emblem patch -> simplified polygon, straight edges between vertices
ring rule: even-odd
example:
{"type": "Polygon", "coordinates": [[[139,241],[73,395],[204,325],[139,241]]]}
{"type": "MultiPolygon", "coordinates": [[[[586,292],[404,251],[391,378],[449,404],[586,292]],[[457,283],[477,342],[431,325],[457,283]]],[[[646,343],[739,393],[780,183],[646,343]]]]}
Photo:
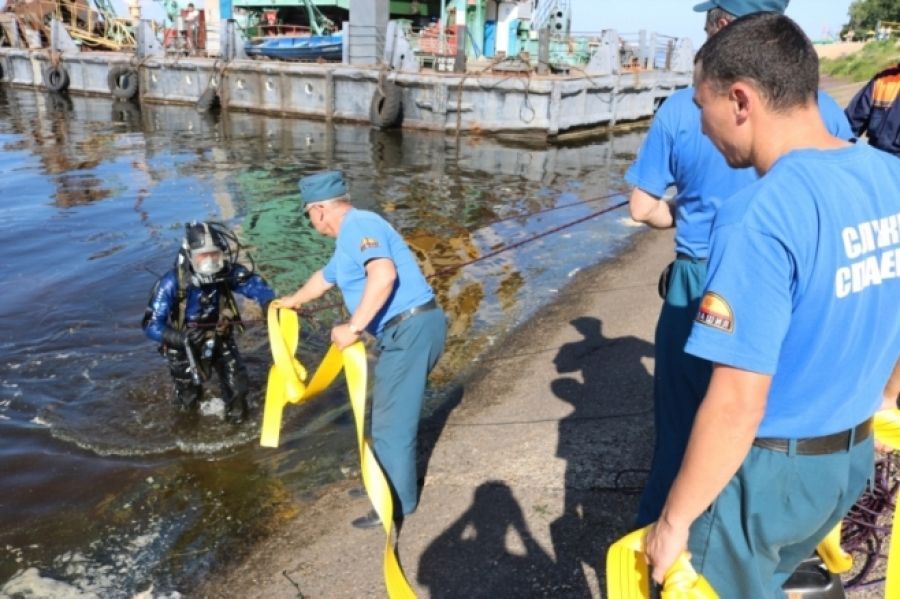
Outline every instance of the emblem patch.
{"type": "Polygon", "coordinates": [[[380,246],[377,240],[373,238],[364,237],[361,241],[360,246],[360,251],[362,252],[366,250],[372,248],[376,248],[380,246]]]}
{"type": "Polygon", "coordinates": [[[695,321],[702,324],[728,333],[732,333],[734,328],[734,320],[732,311],[729,304],[724,298],[717,294],[712,292],[707,292],[702,299],[695,321]]]}

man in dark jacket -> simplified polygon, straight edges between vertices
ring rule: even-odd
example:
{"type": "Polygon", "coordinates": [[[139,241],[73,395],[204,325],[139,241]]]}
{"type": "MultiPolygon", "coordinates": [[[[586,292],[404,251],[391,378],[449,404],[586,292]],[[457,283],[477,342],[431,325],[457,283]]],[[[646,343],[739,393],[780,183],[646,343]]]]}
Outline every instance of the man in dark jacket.
{"type": "Polygon", "coordinates": [[[884,70],[875,75],[864,88],[859,91],[849,104],[845,111],[855,135],[859,136],[866,132],[870,145],[900,157],[900,62],[895,66],[884,70]]]}
{"type": "Polygon", "coordinates": [[[239,422],[247,416],[248,377],[233,335],[235,328],[242,329],[234,292],[254,300],[265,309],[275,294],[260,276],[236,261],[239,244],[234,234],[221,224],[195,221],[187,225],[184,238],[174,268],[161,277],[154,288],[142,325],[147,337],[161,344],[160,351],[167,359],[175,387],[174,403],[186,412],[197,409],[205,381],[210,377],[213,369],[218,375],[228,421],[239,422]]]}

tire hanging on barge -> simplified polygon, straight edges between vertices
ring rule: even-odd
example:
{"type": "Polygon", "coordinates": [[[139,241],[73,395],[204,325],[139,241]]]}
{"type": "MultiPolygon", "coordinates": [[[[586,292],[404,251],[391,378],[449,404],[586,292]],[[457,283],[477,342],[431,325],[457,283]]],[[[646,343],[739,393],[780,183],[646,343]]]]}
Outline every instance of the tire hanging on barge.
{"type": "Polygon", "coordinates": [[[70,81],[69,75],[65,68],[61,65],[50,65],[44,69],[43,73],[44,83],[48,90],[53,92],[60,93],[64,91],[68,88],[70,81]]]}
{"type": "Polygon", "coordinates": [[[204,113],[210,110],[220,102],[215,88],[209,86],[200,96],[195,106],[196,110],[201,113],[204,113]]]}
{"type": "Polygon", "coordinates": [[[402,105],[402,89],[392,81],[383,81],[376,89],[373,95],[370,106],[370,121],[373,126],[379,129],[389,128],[397,125],[400,121],[402,105]]]}
{"type": "Polygon", "coordinates": [[[130,66],[124,65],[110,66],[107,78],[108,87],[111,93],[117,98],[121,100],[130,100],[137,94],[139,86],[139,79],[137,70],[130,66]]]}

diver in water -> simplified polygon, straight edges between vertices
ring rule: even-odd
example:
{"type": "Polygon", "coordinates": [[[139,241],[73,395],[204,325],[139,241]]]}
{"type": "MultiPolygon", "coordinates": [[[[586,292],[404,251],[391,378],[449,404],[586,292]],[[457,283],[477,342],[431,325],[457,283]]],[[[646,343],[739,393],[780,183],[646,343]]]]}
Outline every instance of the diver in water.
{"type": "Polygon", "coordinates": [[[227,419],[238,424],[247,416],[248,376],[234,338],[234,330],[243,331],[234,292],[258,302],[264,311],[275,296],[274,292],[252,268],[248,268],[237,262],[240,245],[234,233],[220,223],[195,221],[187,224],[184,238],[173,269],[161,277],[154,287],[141,325],[147,337],[161,344],[160,351],[167,359],[175,387],[174,404],[184,411],[195,411],[199,404],[204,384],[214,369],[218,375],[227,419]]]}

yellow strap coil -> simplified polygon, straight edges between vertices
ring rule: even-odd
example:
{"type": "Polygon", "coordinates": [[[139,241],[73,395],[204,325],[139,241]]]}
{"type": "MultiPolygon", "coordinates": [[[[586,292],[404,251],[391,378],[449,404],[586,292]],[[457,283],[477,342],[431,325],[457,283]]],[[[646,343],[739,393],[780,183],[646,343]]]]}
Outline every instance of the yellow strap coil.
{"type": "Polygon", "coordinates": [[[847,572],[852,568],[853,562],[852,556],[841,547],[842,521],[839,521],[837,524],[816,547],[816,551],[830,572],[837,574],[841,574],[847,572]]]}
{"type": "Polygon", "coordinates": [[[383,573],[388,595],[391,599],[415,599],[415,595],[399,563],[392,534],[394,509],[389,484],[364,433],[364,425],[366,409],[367,367],[365,348],[362,342],[356,342],[341,352],[332,344],[307,386],[307,371],[295,357],[299,336],[299,320],[295,311],[270,306],[268,312],[268,325],[269,339],[274,363],[269,372],[260,442],[263,447],[278,447],[283,410],[288,403],[300,404],[326,390],[343,368],[356,427],[363,483],[372,504],[382,523],[386,537],[383,559],[383,573]]]}
{"type": "MultiPolygon", "coordinates": [[[[631,532],[612,544],[608,550],[606,564],[607,596],[622,599],[649,599],[651,595],[651,577],[644,551],[645,539],[649,526],[631,532]]],[[[688,553],[683,552],[665,575],[663,587],[660,592],[661,599],[718,599],[718,595],[707,581],[695,572],[690,562],[688,553]]]]}
{"type": "MultiPolygon", "coordinates": [[[[890,544],[887,565],[884,597],[900,597],[900,525],[897,518],[896,506],[900,505],[900,490],[895,500],[895,511],[893,519],[890,544]]],[[[876,413],[874,417],[874,427],[875,439],[895,451],[900,450],[900,410],[895,408],[882,410],[876,413]]]]}

